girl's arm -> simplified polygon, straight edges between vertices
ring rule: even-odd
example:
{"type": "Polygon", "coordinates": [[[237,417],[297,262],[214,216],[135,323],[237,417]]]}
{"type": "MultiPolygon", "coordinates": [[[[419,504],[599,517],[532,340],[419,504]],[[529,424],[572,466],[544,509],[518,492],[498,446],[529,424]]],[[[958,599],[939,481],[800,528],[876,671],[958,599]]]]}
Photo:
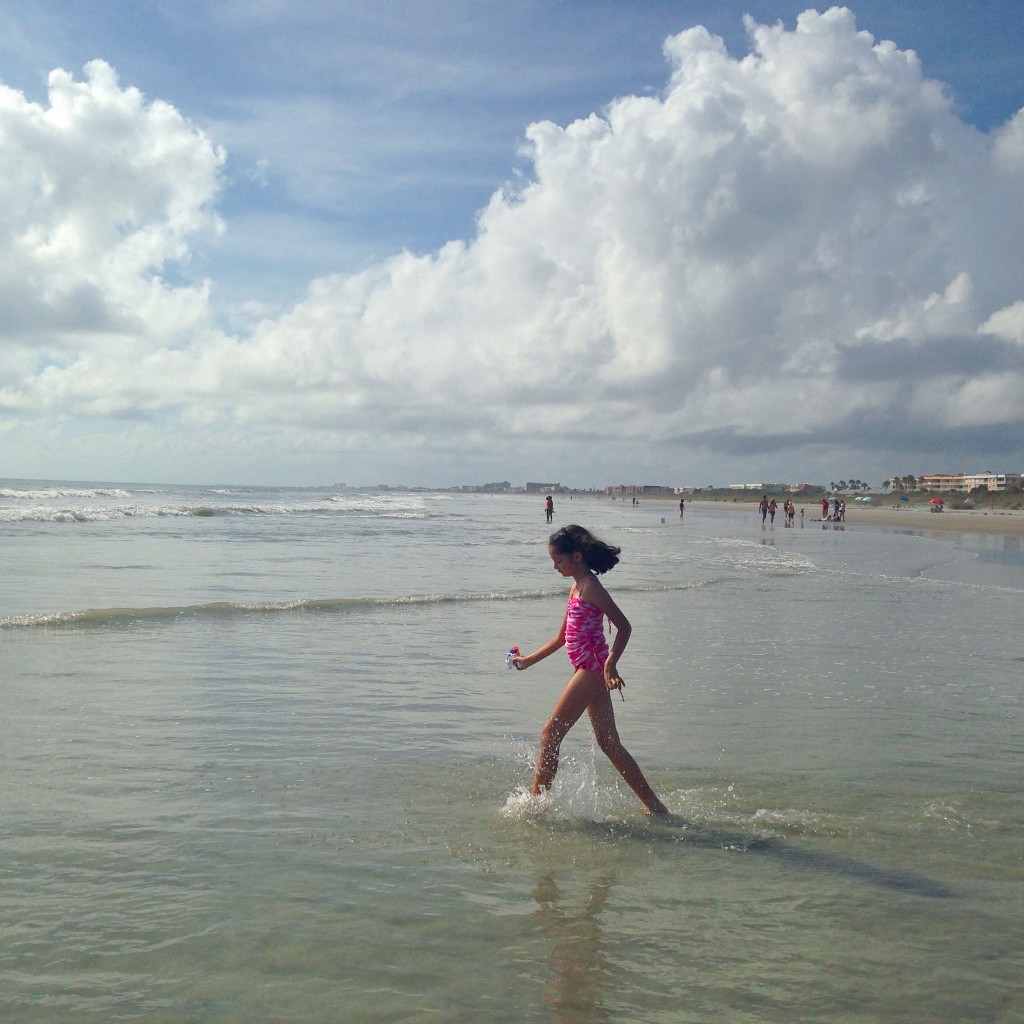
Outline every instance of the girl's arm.
{"type": "Polygon", "coordinates": [[[586,582],[579,596],[584,600],[600,608],[615,628],[615,636],[604,667],[605,686],[607,690],[622,689],[624,683],[617,669],[617,664],[631,636],[631,625],[627,618],[608,593],[601,582],[595,577],[586,582]]]}
{"type": "Polygon", "coordinates": [[[529,655],[513,659],[513,663],[517,670],[524,670],[563,647],[565,643],[565,635],[567,616],[567,611],[560,625],[559,632],[540,647],[529,655]]]}

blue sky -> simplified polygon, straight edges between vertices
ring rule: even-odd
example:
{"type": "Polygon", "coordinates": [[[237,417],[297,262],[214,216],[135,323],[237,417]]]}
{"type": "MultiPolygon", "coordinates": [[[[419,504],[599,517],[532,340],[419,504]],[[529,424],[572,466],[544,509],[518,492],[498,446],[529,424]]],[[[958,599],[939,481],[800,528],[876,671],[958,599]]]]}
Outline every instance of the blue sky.
{"type": "Polygon", "coordinates": [[[436,483],[545,477],[588,486],[627,478],[684,485],[767,479],[884,478],[893,472],[1022,469],[1020,292],[1006,266],[1019,257],[1021,170],[1011,120],[1024,103],[1024,23],[1018,2],[864,2],[796,29],[804,3],[108,3],[14,3],[0,12],[0,80],[6,89],[7,195],[25,195],[26,213],[6,219],[8,313],[0,313],[0,475],[215,481],[436,483]],[[816,133],[811,144],[789,118],[804,108],[816,133]],[[665,43],[697,25],[708,31],[665,54],[665,43]],[[711,201],[722,209],[697,232],[692,218],[711,201]],[[787,146],[788,178],[764,169],[787,146]]]}

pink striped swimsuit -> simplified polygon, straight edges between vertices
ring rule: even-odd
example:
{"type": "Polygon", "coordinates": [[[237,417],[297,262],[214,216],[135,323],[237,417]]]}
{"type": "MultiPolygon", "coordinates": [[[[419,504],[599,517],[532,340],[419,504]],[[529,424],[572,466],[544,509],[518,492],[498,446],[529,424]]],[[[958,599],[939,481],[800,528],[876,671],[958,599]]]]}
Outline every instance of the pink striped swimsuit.
{"type": "Polygon", "coordinates": [[[599,607],[583,600],[573,589],[568,600],[565,634],[565,645],[570,662],[574,668],[603,673],[605,663],[609,650],[603,627],[604,613],[599,607]]]}

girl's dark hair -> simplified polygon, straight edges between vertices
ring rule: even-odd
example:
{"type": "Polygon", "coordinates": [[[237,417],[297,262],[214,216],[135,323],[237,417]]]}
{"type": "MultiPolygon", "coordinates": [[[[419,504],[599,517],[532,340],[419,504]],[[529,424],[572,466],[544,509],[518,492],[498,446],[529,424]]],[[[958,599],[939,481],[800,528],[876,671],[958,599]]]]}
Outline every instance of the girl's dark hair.
{"type": "Polygon", "coordinates": [[[560,554],[571,555],[576,552],[580,552],[587,567],[596,574],[601,574],[609,570],[618,563],[621,549],[610,545],[596,538],[586,529],[578,525],[566,525],[549,537],[549,545],[560,554]]]}

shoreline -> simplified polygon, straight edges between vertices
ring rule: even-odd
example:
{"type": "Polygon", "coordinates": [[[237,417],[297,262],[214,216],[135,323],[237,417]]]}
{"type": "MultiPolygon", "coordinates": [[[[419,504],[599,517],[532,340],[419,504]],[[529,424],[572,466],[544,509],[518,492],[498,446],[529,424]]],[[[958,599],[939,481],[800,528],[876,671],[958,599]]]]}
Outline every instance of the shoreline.
{"type": "MultiPolygon", "coordinates": [[[[1000,534],[1017,536],[1024,535],[1024,511],[1012,510],[950,510],[934,514],[922,507],[892,508],[881,508],[849,503],[845,523],[848,527],[862,526],[899,527],[917,530],[971,533],[1000,534]]],[[[687,509],[701,510],[732,509],[749,506],[751,516],[756,515],[756,504],[687,500],[687,509]]],[[[812,508],[806,505],[805,524],[820,523],[820,504],[813,507],[813,512],[819,514],[812,519],[812,508]]],[[[665,505],[678,507],[678,503],[664,500],[665,505]]]]}

